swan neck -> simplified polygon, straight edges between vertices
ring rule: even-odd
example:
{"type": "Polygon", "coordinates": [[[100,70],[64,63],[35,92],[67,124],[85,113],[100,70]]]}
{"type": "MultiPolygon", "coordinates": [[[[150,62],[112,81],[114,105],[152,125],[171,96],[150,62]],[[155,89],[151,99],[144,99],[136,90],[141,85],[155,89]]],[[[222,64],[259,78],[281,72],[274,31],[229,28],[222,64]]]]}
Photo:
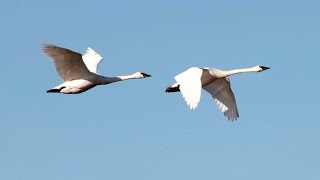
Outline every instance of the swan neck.
{"type": "Polygon", "coordinates": [[[228,76],[241,73],[256,72],[258,71],[253,67],[251,68],[246,68],[236,69],[232,70],[224,71],[223,72],[225,76],[228,76]]]}
{"type": "Polygon", "coordinates": [[[133,75],[125,75],[121,76],[118,76],[114,77],[121,80],[119,81],[122,81],[132,79],[136,79],[137,77],[133,75]]]}
{"type": "Polygon", "coordinates": [[[132,75],[125,75],[123,76],[108,77],[100,76],[99,79],[100,83],[103,84],[109,84],[115,82],[127,80],[131,79],[135,79],[136,77],[132,75]]]}

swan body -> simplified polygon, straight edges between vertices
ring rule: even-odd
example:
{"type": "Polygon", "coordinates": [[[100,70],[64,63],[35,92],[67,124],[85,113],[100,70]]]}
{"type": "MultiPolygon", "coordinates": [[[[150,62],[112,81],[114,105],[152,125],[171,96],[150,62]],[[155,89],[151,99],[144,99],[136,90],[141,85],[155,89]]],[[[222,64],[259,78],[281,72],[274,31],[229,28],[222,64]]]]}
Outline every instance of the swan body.
{"type": "Polygon", "coordinates": [[[137,72],[131,75],[111,77],[107,77],[97,74],[97,68],[99,64],[103,59],[100,55],[90,48],[88,48],[86,52],[83,56],[80,54],[64,48],[49,44],[44,44],[43,48],[43,52],[53,59],[56,69],[59,75],[62,79],[63,83],[47,91],[49,93],[53,93],[76,94],[81,93],[86,91],[98,85],[102,85],[132,79],[138,79],[150,77],[151,75],[141,72],[137,72]]]}
{"type": "Polygon", "coordinates": [[[229,120],[236,120],[239,116],[238,110],[235,97],[233,93],[230,85],[230,81],[228,77],[235,74],[251,72],[260,72],[271,68],[263,66],[255,66],[250,68],[237,69],[226,71],[221,70],[214,68],[204,67],[206,68],[193,67],[175,76],[176,83],[171,86],[167,87],[166,92],[178,92],[180,91],[187,104],[191,109],[195,109],[198,105],[201,95],[201,89],[203,89],[209,93],[213,98],[219,108],[229,120]]]}

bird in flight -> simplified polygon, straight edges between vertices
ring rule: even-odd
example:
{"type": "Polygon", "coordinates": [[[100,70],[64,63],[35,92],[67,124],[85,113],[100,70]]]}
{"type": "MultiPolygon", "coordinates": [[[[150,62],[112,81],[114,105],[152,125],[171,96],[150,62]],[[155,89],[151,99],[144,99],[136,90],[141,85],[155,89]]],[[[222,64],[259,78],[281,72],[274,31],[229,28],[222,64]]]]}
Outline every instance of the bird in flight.
{"type": "Polygon", "coordinates": [[[195,109],[198,105],[201,95],[201,90],[202,88],[210,94],[213,98],[219,108],[229,120],[233,121],[238,119],[239,115],[235,97],[233,93],[230,85],[230,81],[228,77],[235,74],[251,72],[261,72],[271,68],[259,65],[249,68],[236,69],[227,71],[219,70],[220,69],[206,67],[206,68],[193,67],[175,76],[176,83],[166,88],[166,92],[170,93],[173,92],[178,92],[180,91],[183,97],[190,109],[195,109]]]}
{"type": "Polygon", "coordinates": [[[97,68],[99,64],[103,58],[99,54],[89,47],[86,51],[84,55],[70,50],[68,49],[49,44],[44,44],[42,49],[44,53],[53,59],[55,66],[56,70],[63,81],[63,83],[53,88],[48,90],[47,93],[55,93],[72,94],[76,94],[84,92],[98,85],[103,85],[125,80],[134,79],[140,79],[150,77],[151,75],[141,72],[137,72],[131,75],[118,76],[112,77],[107,77],[97,74],[97,68]]]}

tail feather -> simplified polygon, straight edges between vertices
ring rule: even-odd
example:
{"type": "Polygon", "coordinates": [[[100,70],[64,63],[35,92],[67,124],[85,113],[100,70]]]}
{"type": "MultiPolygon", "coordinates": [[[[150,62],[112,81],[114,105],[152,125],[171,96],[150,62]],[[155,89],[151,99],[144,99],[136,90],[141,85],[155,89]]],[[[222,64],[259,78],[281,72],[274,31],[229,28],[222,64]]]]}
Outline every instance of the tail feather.
{"type": "Polygon", "coordinates": [[[175,92],[179,92],[180,91],[179,86],[174,87],[170,86],[166,88],[166,92],[168,93],[175,92]]]}

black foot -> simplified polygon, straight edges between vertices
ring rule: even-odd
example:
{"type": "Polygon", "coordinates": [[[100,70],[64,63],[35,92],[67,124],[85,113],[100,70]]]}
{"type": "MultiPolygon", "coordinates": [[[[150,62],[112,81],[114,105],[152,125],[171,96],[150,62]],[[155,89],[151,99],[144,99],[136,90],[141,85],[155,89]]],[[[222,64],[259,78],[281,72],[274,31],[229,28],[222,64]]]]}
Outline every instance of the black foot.
{"type": "Polygon", "coordinates": [[[59,89],[51,89],[47,90],[47,93],[60,93],[60,91],[64,88],[66,87],[62,87],[59,89]]]}
{"type": "Polygon", "coordinates": [[[166,88],[166,92],[168,93],[175,92],[179,92],[180,91],[179,86],[175,87],[170,87],[170,86],[166,88]]]}

